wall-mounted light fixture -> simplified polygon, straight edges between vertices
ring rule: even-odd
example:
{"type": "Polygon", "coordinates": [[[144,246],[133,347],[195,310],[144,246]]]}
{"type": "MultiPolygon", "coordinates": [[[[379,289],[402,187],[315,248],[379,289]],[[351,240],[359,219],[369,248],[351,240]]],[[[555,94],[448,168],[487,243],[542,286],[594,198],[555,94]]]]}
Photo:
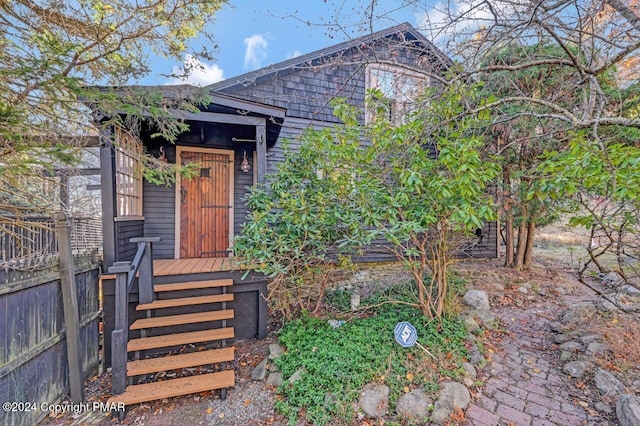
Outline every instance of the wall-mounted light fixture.
{"type": "Polygon", "coordinates": [[[243,159],[241,163],[241,171],[244,173],[249,173],[251,169],[251,167],[247,158],[246,151],[246,149],[244,152],[243,159]]]}
{"type": "Polygon", "coordinates": [[[158,160],[166,163],[168,160],[165,154],[164,148],[162,145],[159,149],[159,155],[158,160]]]}

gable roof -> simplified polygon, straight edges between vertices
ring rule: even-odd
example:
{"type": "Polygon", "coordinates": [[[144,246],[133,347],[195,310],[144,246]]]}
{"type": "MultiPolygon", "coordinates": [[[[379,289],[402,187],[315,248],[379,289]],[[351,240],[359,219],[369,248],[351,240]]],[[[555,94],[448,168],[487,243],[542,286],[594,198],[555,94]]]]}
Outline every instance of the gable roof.
{"type": "Polygon", "coordinates": [[[255,79],[297,66],[311,63],[317,60],[340,53],[352,48],[370,43],[397,35],[402,34],[406,40],[422,44],[424,48],[434,55],[447,68],[453,64],[452,60],[410,24],[405,22],[401,24],[376,32],[350,40],[290,59],[261,68],[250,72],[226,79],[206,87],[213,91],[223,90],[230,87],[250,81],[254,81],[255,79]]]}

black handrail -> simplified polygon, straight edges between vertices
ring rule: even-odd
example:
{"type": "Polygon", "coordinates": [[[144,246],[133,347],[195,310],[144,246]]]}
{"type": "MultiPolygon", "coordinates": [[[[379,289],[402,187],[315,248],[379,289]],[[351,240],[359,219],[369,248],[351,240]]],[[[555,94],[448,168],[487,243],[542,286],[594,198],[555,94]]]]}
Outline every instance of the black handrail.
{"type": "Polygon", "coordinates": [[[129,241],[138,243],[137,251],[132,262],[116,262],[108,269],[109,273],[116,274],[115,311],[115,323],[111,338],[112,342],[112,394],[117,395],[123,393],[126,387],[127,375],[127,347],[129,326],[128,317],[129,293],[138,274],[139,294],[139,303],[152,303],[154,298],[153,283],[153,270],[152,243],[161,241],[159,237],[145,237],[143,238],[134,238],[129,241]]]}

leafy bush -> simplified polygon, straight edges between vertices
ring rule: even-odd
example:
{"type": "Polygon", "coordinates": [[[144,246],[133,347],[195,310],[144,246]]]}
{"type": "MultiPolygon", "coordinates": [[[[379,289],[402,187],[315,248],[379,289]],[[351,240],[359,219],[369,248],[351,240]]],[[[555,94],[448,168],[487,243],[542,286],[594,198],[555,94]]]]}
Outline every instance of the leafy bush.
{"type": "MultiPolygon", "coordinates": [[[[459,374],[458,364],[464,359],[467,353],[464,344],[467,334],[463,324],[456,318],[443,318],[441,323],[422,315],[421,311],[405,304],[389,303],[390,300],[415,303],[415,285],[405,285],[374,296],[363,301],[363,305],[369,306],[360,317],[354,317],[338,328],[334,328],[324,319],[314,318],[307,315],[285,324],[279,336],[280,341],[288,350],[276,363],[286,378],[302,368],[301,378],[293,384],[286,381],[278,390],[284,398],[276,403],[278,411],[287,416],[293,425],[299,416],[304,416],[307,421],[322,425],[336,418],[349,423],[354,415],[352,404],[357,401],[361,387],[370,382],[384,383],[391,388],[390,401],[393,408],[398,397],[410,388],[422,386],[428,391],[435,391],[440,375],[454,377],[459,374]],[[435,361],[417,347],[404,349],[395,342],[393,334],[394,327],[400,321],[410,321],[418,331],[418,342],[439,358],[435,361]]],[[[338,293],[328,301],[337,300],[341,306],[346,303],[345,294],[338,293]]]]}

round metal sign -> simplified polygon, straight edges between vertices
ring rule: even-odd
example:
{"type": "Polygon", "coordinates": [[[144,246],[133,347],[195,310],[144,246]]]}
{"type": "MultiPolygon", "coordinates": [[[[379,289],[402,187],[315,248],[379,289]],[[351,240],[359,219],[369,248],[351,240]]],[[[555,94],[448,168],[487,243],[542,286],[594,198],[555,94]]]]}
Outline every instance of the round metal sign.
{"type": "Polygon", "coordinates": [[[399,322],[394,329],[394,333],[395,339],[401,346],[406,348],[414,346],[416,342],[418,337],[416,328],[408,322],[399,322]]]}

